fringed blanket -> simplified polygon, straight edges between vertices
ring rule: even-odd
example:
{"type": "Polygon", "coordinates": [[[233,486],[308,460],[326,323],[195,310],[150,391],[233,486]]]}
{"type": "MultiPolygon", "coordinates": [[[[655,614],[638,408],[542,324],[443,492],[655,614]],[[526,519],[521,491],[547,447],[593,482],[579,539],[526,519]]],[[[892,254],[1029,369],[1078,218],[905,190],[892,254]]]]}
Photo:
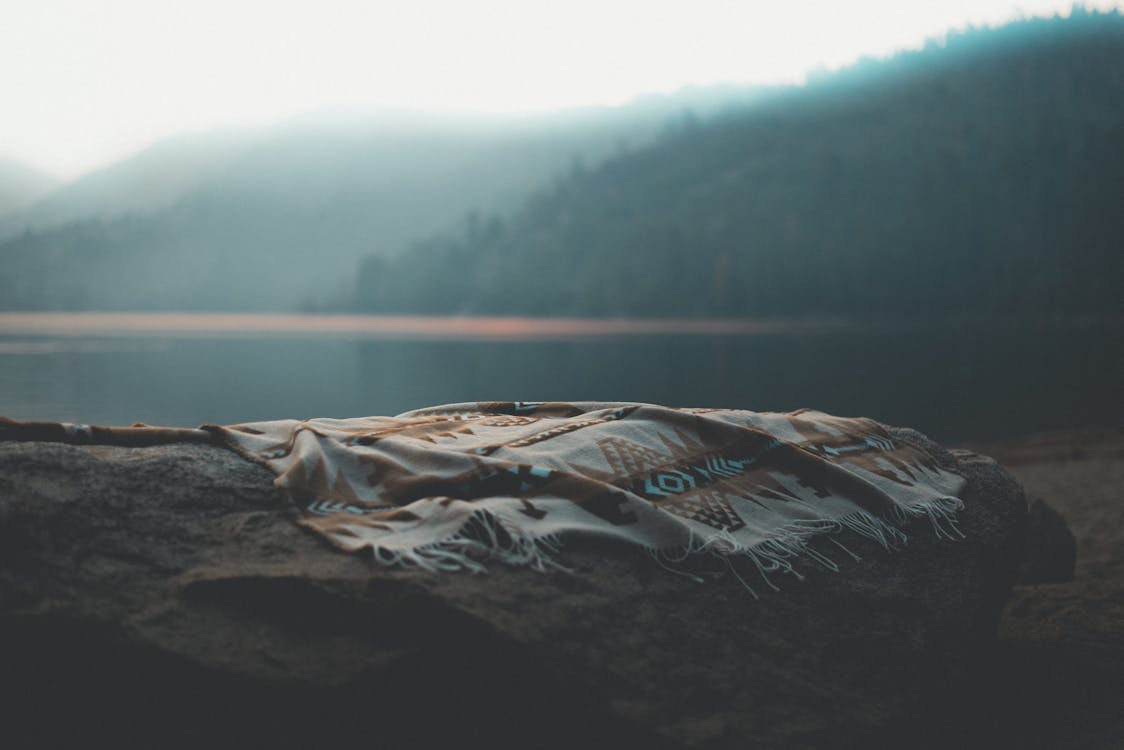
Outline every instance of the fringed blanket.
{"type": "Polygon", "coordinates": [[[793,572],[792,559],[804,554],[831,568],[835,565],[810,542],[822,538],[843,545],[834,535],[846,529],[891,549],[903,544],[910,519],[928,518],[939,535],[957,537],[954,517],[964,480],[943,468],[922,446],[894,439],[874,420],[833,417],[820,412],[766,413],[720,409],[676,409],[644,404],[489,402],[448,405],[409,412],[393,418],[284,420],[204,428],[238,452],[271,468],[277,485],[300,505],[303,525],[347,551],[371,549],[377,562],[435,570],[483,570],[488,559],[542,570],[561,566],[555,553],[562,539],[581,536],[615,539],[645,548],[663,565],[687,572],[678,562],[705,555],[729,565],[733,559],[752,561],[769,585],[771,571],[793,572]]]}

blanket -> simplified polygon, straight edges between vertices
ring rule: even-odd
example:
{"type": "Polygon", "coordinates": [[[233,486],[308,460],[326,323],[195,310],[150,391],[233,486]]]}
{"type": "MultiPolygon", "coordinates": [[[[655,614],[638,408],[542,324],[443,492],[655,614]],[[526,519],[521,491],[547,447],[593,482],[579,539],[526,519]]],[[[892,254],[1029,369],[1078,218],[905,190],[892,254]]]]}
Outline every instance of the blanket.
{"type": "Polygon", "coordinates": [[[282,420],[202,428],[239,453],[270,468],[277,486],[299,504],[301,524],[346,551],[369,550],[378,562],[436,571],[483,570],[489,560],[541,570],[563,567],[558,545],[570,537],[612,539],[644,548],[664,567],[698,578],[701,573],[684,562],[705,557],[738,572],[732,561],[748,561],[773,589],[776,572],[798,574],[792,563],[802,555],[834,570],[838,564],[814,542],[824,539],[849,556],[844,530],[873,540],[888,550],[902,546],[911,520],[925,517],[939,536],[959,537],[955,519],[964,482],[918,441],[907,440],[870,419],[837,417],[821,412],[764,413],[727,409],[679,409],[639,403],[485,402],[437,406],[386,418],[282,420]]]}

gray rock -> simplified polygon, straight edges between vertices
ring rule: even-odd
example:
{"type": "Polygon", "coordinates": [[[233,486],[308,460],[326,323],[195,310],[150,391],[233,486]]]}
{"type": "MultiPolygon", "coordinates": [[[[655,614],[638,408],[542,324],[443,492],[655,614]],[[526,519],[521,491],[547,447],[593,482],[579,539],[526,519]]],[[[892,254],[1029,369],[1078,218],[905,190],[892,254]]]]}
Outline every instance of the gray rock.
{"type": "Polygon", "coordinates": [[[1020,572],[1018,583],[1025,584],[1067,583],[1074,579],[1077,550],[1076,538],[1061,513],[1041,498],[1036,498],[1030,505],[1028,515],[1028,528],[1025,557],[1020,572]]]}
{"type": "MultiPolygon", "coordinates": [[[[851,747],[909,739],[926,744],[915,723],[946,709],[980,648],[987,648],[1019,565],[1025,530],[1025,503],[1020,486],[993,461],[970,453],[939,453],[969,479],[959,520],[966,540],[937,540],[925,521],[910,529],[911,543],[896,554],[848,538],[860,561],[842,560],[839,573],[806,564],[805,577],[755,599],[731,576],[703,584],[667,572],[634,549],[573,539],[562,550],[574,573],[539,573],[494,565],[488,575],[422,573],[381,568],[362,556],[340,553],[291,523],[295,511],[272,490],[270,473],[222,449],[198,445],[129,448],[0,442],[0,662],[9,697],[4,735],[17,746],[106,741],[122,746],[338,746],[344,742],[391,747],[575,747],[851,747]]],[[[912,431],[896,431],[899,438],[925,440],[912,431]]]]}

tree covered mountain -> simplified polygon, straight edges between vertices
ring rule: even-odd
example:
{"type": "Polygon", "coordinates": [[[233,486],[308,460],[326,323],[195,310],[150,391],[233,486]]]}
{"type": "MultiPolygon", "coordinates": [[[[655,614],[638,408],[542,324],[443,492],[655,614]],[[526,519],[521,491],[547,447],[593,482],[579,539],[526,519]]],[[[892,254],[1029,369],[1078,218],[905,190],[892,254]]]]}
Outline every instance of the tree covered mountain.
{"type": "MultiPolygon", "coordinates": [[[[687,105],[713,111],[727,101],[730,90],[691,90],[674,96],[649,98],[624,108],[593,108],[539,116],[455,118],[400,113],[306,117],[270,129],[179,136],[157,144],[134,157],[70,183],[0,221],[0,309],[146,309],[291,310],[348,295],[357,265],[366,253],[386,253],[454,224],[468,211],[502,211],[572,163],[595,163],[608,155],[638,147],[656,136],[669,114],[687,105]]],[[[751,98],[753,91],[737,90],[738,102],[751,98]]]]}
{"type": "Polygon", "coordinates": [[[760,99],[750,107],[708,117],[685,116],[657,142],[555,180],[508,215],[470,215],[460,230],[418,242],[396,256],[370,255],[358,272],[354,308],[378,312],[491,313],[673,316],[844,315],[886,316],[1120,314],[1124,281],[1124,19],[1120,14],[1076,11],[1066,18],[1024,20],[996,29],[972,29],[884,61],[871,60],[760,99]]]}

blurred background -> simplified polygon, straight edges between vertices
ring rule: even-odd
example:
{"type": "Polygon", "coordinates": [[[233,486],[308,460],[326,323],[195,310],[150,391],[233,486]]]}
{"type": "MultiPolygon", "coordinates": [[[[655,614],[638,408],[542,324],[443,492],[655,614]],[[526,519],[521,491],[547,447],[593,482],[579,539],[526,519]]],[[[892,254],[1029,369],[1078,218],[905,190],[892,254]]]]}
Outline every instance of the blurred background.
{"type": "Polygon", "coordinates": [[[186,425],[314,416],[366,416],[466,400],[599,400],[783,410],[807,407],[912,426],[943,440],[981,440],[1124,421],[1124,20],[1113,2],[1076,6],[1053,2],[665,3],[415,2],[411,3],[91,2],[45,1],[4,11],[0,51],[0,414],[22,419],[186,425]]]}

